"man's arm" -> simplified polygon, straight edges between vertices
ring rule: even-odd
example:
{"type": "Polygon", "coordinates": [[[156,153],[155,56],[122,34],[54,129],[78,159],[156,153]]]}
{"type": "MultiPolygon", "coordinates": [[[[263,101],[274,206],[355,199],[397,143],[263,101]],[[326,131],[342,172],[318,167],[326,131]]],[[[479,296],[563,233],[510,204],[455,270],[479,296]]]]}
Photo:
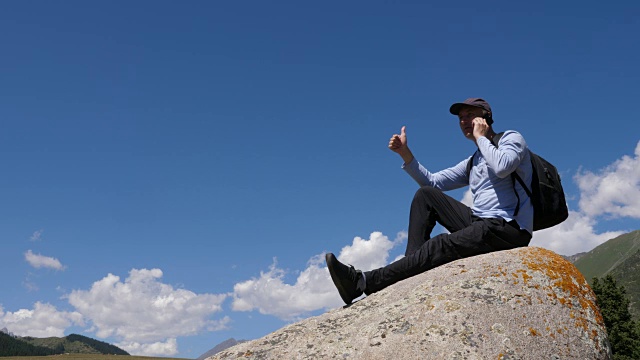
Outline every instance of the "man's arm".
{"type": "Polygon", "coordinates": [[[403,169],[421,186],[430,186],[445,191],[463,187],[469,184],[469,179],[466,172],[467,163],[471,160],[471,156],[452,167],[433,173],[430,172],[415,159],[410,164],[403,164],[403,169]]]}
{"type": "Polygon", "coordinates": [[[431,186],[443,190],[448,190],[457,188],[468,185],[468,178],[466,174],[466,164],[468,159],[451,168],[432,174],[418,162],[413,155],[407,144],[406,127],[402,126],[400,134],[395,134],[391,137],[388,147],[393,151],[399,154],[404,161],[402,168],[421,186],[431,186]]]}
{"type": "Polygon", "coordinates": [[[517,131],[506,131],[500,140],[498,149],[485,137],[477,139],[478,147],[487,162],[488,166],[494,171],[497,176],[503,178],[508,176],[517,169],[520,164],[525,157],[527,149],[527,145],[523,137],[517,131]]]}

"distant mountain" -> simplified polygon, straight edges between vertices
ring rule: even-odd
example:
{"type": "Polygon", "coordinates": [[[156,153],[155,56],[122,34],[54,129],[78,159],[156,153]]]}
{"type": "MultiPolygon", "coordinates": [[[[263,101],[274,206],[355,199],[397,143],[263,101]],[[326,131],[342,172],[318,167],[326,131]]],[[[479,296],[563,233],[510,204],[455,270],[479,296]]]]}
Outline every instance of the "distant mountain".
{"type": "Polygon", "coordinates": [[[203,360],[216,354],[221,351],[225,350],[240,343],[246,342],[248,340],[235,340],[234,338],[230,338],[217,345],[216,346],[200,356],[195,360],[203,360]]]}
{"type": "Polygon", "coordinates": [[[51,355],[67,353],[86,354],[105,354],[130,355],[127,352],[113,345],[87,337],[81,335],[73,334],[62,338],[56,337],[43,338],[25,337],[21,337],[9,334],[7,330],[0,332],[0,356],[34,356],[51,355]]]}
{"type": "Polygon", "coordinates": [[[580,258],[586,254],[588,253],[586,252],[583,252],[568,256],[560,255],[567,260],[572,263],[574,263],[580,258]]]}
{"type": "Polygon", "coordinates": [[[625,287],[630,303],[630,311],[635,320],[640,320],[640,229],[620,236],[610,240],[600,245],[589,252],[579,257],[574,264],[585,277],[590,285],[593,277],[601,278],[609,274],[615,278],[618,284],[625,287]]]}

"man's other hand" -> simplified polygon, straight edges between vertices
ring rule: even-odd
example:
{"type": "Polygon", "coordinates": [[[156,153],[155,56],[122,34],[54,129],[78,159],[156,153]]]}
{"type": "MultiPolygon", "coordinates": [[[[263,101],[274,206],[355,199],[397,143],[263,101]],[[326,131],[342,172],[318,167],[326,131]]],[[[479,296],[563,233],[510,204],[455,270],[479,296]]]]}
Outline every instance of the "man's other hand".
{"type": "Polygon", "coordinates": [[[473,135],[476,140],[487,135],[489,127],[489,126],[485,119],[480,117],[475,117],[472,122],[473,126],[473,135]]]}

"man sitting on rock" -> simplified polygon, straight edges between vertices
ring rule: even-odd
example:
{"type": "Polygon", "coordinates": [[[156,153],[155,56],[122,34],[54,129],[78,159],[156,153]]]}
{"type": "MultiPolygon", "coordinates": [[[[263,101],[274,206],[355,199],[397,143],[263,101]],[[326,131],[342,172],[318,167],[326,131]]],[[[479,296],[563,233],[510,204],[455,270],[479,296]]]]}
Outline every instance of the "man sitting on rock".
{"type": "Polygon", "coordinates": [[[527,246],[532,236],[533,226],[533,207],[524,189],[518,184],[514,184],[510,174],[515,171],[528,185],[532,181],[532,168],[529,152],[524,138],[517,131],[505,131],[496,147],[492,142],[495,133],[492,127],[493,120],[491,107],[484,99],[471,98],[459,103],[454,103],[450,108],[450,113],[458,116],[460,127],[464,136],[476,144],[478,151],[472,156],[447,169],[432,173],[422,166],[413,155],[407,144],[406,127],[402,127],[401,132],[391,137],[388,147],[401,156],[404,161],[402,168],[422,187],[416,192],[411,205],[408,233],[408,243],[404,257],[382,268],[364,272],[339,262],[332,253],[326,253],[326,261],[332,279],[343,301],[348,304],[363,294],[369,295],[397,282],[455,260],[495,251],[527,246]],[[460,188],[469,184],[474,203],[472,209],[442,192],[460,188]],[[450,232],[430,237],[437,221],[450,232]],[[469,174],[467,165],[470,160],[473,165],[469,174]]]}

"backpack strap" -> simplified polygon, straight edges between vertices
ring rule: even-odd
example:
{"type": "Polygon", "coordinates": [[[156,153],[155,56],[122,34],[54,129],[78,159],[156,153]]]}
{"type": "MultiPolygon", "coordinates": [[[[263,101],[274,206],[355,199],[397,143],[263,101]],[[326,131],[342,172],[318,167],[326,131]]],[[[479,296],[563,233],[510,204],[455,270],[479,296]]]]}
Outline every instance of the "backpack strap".
{"type": "Polygon", "coordinates": [[[498,148],[498,144],[500,140],[504,134],[504,132],[500,132],[493,137],[491,141],[493,145],[497,147],[495,148],[498,148]]]}
{"type": "Polygon", "coordinates": [[[512,178],[513,176],[519,183],[523,188],[529,197],[532,198],[532,193],[529,189],[525,184],[521,177],[514,171],[512,174],[512,178]]]}
{"type": "Polygon", "coordinates": [[[474,158],[479,150],[476,150],[471,157],[467,163],[466,172],[468,179],[470,179],[470,174],[473,166],[473,162],[474,158]]]}
{"type": "MultiPolygon", "coordinates": [[[[518,201],[517,202],[516,208],[513,216],[517,216],[519,212],[520,202],[520,198],[518,192],[516,191],[515,184],[517,179],[521,185],[524,183],[521,178],[517,175],[515,171],[513,171],[510,175],[512,180],[512,184],[514,191],[515,194],[518,201]]],[[[498,144],[500,139],[501,139],[504,134],[504,132],[500,132],[493,137],[491,141],[493,145],[497,148],[498,148],[498,144]]]]}
{"type": "MultiPolygon", "coordinates": [[[[515,169],[511,174],[513,184],[513,188],[515,193],[518,200],[518,203],[514,212],[515,217],[519,211],[520,199],[515,187],[516,180],[521,186],[530,199],[533,199],[532,192],[521,177],[517,174],[515,169]]],[[[494,146],[498,147],[497,143],[504,133],[498,133],[494,138],[494,146]]]]}

